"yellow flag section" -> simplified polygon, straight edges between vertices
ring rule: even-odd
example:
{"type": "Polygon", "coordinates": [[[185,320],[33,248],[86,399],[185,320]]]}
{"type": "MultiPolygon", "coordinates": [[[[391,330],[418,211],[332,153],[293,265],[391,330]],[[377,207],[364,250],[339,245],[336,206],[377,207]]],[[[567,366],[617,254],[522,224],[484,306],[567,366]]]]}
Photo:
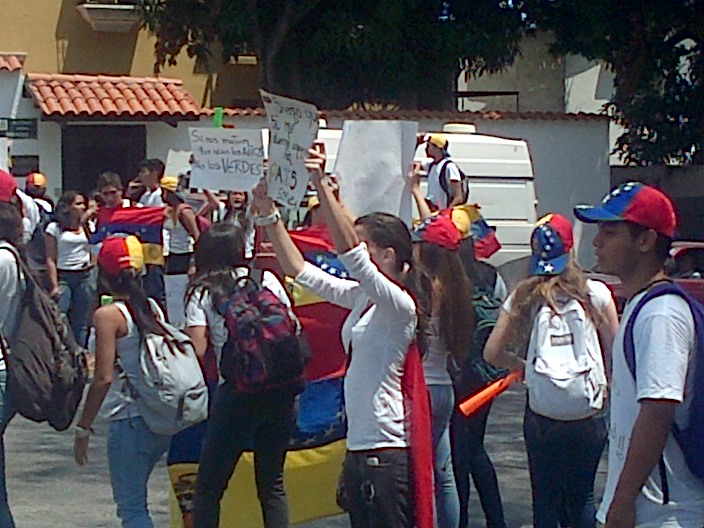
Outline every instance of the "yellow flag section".
{"type": "MultiPolygon", "coordinates": [[[[291,525],[341,513],[336,504],[335,494],[345,452],[345,439],[327,445],[311,449],[302,449],[288,452],[285,465],[284,478],[288,500],[291,525]]],[[[254,471],[253,454],[249,452],[242,456],[231,479],[221,503],[220,528],[250,527],[255,528],[263,527],[262,515],[254,483],[254,471]]],[[[187,528],[183,523],[180,508],[173,489],[192,489],[197,471],[197,464],[181,464],[168,467],[172,486],[170,497],[170,528],[187,528]]]]}

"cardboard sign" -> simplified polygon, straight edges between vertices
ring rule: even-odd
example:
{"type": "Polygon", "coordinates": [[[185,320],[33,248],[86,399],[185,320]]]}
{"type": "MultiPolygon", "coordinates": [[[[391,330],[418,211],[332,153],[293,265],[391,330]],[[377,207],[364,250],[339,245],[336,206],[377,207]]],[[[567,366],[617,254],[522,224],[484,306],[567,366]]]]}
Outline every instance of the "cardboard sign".
{"type": "Polygon", "coordinates": [[[286,207],[293,208],[298,207],[306,191],[309,178],[305,165],[305,160],[317,134],[318,128],[318,111],[314,105],[260,91],[268,118],[270,131],[269,156],[267,179],[269,193],[272,198],[286,207]]]}
{"type": "Polygon", "coordinates": [[[345,121],[334,170],[340,181],[340,197],[358,217],[373,212],[385,212],[401,217],[409,226],[412,219],[411,196],[406,175],[411,166],[416,145],[417,122],[401,121],[365,120],[363,121],[345,121]]]}
{"type": "Polygon", "coordinates": [[[194,162],[191,169],[190,187],[205,188],[215,190],[233,190],[248,191],[257,183],[264,173],[264,152],[261,133],[259,129],[239,129],[189,128],[189,136],[194,162]]]}

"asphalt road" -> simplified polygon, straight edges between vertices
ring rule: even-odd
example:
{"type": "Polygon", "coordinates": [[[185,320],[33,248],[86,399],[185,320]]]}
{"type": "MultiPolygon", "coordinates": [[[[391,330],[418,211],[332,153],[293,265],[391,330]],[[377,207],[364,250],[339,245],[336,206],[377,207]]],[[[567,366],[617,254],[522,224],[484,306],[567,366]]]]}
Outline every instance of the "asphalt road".
{"type": "MultiPolygon", "coordinates": [[[[97,435],[92,438],[88,464],[80,469],[73,460],[73,436],[72,432],[56,433],[47,424],[36,424],[17,416],[11,423],[5,435],[6,466],[10,503],[18,528],[115,528],[119,526],[111,493],[106,460],[105,441],[106,423],[100,421],[96,422],[97,435]]],[[[509,390],[497,400],[490,416],[486,441],[487,447],[497,469],[508,528],[516,528],[531,525],[530,488],[525,451],[522,436],[522,422],[524,395],[522,386],[509,390]]],[[[155,470],[150,481],[149,498],[150,508],[156,527],[169,527],[168,482],[165,464],[163,460],[155,470]]],[[[341,528],[349,526],[346,515],[303,524],[298,528],[341,528]]],[[[474,491],[471,512],[471,527],[476,528],[486,526],[474,491]]],[[[603,485],[604,466],[603,462],[597,480],[597,497],[603,485]]]]}

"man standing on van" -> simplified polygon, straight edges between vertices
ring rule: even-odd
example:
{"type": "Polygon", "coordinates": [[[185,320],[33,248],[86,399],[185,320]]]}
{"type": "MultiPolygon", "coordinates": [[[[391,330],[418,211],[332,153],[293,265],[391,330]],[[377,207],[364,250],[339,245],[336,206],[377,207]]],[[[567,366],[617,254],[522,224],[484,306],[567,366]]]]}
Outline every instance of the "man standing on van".
{"type": "Polygon", "coordinates": [[[700,424],[702,398],[695,393],[704,387],[703,380],[695,380],[694,372],[698,351],[693,310],[685,299],[672,291],[663,270],[676,227],[676,215],[670,199],[657,189],[638,183],[626,183],[613,190],[599,206],[576,206],[573,213],[583,222],[598,223],[598,232],[593,242],[600,271],[620,277],[628,297],[612,351],[611,422],[607,482],[597,519],[609,528],[656,527],[704,528],[704,482],[693,474],[693,468],[704,455],[686,456],[682,446],[689,446],[680,436],[674,437],[675,427],[688,433],[693,424],[700,424]]]}
{"type": "Polygon", "coordinates": [[[456,163],[450,159],[448,151],[449,143],[446,137],[441,134],[431,134],[426,137],[426,154],[433,160],[428,167],[428,186],[426,199],[431,203],[434,208],[439,210],[466,203],[468,196],[468,184],[466,175],[460,170],[456,163]]]}

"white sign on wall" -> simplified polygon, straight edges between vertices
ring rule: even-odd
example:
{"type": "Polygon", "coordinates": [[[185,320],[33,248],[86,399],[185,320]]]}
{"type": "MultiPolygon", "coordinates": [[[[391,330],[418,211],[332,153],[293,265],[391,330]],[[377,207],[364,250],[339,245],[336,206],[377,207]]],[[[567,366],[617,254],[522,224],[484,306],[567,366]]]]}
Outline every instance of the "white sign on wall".
{"type": "Polygon", "coordinates": [[[260,90],[261,96],[266,110],[270,131],[269,155],[267,178],[269,194],[276,201],[287,207],[298,207],[306,191],[309,178],[305,165],[308,149],[312,146],[318,130],[318,112],[316,107],[311,104],[276,95],[260,90]]]}
{"type": "Polygon", "coordinates": [[[337,155],[334,172],[340,178],[340,195],[345,204],[358,216],[374,212],[385,212],[398,216],[410,225],[412,217],[411,198],[407,175],[413,161],[413,156],[416,146],[417,122],[377,120],[366,120],[362,121],[345,121],[337,155]]]}
{"type": "Polygon", "coordinates": [[[262,176],[264,171],[264,151],[260,129],[199,128],[189,128],[189,138],[194,161],[191,170],[191,187],[203,188],[214,190],[232,190],[249,191],[259,180],[262,176]]]}
{"type": "Polygon", "coordinates": [[[0,138],[0,169],[9,172],[9,147],[7,138],[0,138]]]}

